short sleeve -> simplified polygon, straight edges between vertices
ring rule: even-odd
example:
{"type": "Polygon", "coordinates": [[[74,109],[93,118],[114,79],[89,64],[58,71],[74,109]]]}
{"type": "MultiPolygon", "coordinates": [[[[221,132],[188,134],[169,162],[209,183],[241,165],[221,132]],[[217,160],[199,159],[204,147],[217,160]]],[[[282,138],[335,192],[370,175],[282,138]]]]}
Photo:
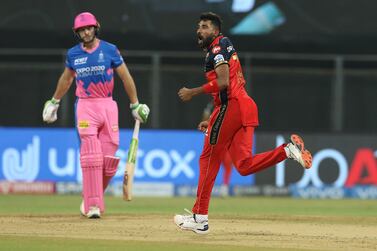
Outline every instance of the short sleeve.
{"type": "Polygon", "coordinates": [[[112,68],[116,68],[121,65],[124,61],[123,62],[123,58],[120,53],[120,51],[116,48],[118,47],[114,47],[114,50],[112,50],[111,61],[111,66],[112,68]]]}
{"type": "Polygon", "coordinates": [[[213,62],[214,68],[222,64],[228,64],[229,61],[232,55],[235,51],[229,39],[225,37],[219,41],[219,44],[212,47],[211,52],[213,55],[213,62]]]}
{"type": "Polygon", "coordinates": [[[71,58],[68,52],[66,55],[65,66],[70,69],[73,70],[74,70],[72,66],[71,58]]]}

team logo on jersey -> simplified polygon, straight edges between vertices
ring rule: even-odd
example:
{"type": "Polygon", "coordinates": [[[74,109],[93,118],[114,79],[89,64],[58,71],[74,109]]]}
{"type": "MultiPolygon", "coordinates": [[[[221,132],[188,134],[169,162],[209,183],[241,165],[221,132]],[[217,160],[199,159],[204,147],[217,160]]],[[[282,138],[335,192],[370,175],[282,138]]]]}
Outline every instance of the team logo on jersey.
{"type": "Polygon", "coordinates": [[[221,47],[220,46],[216,46],[212,48],[212,53],[215,54],[219,53],[221,49],[221,47]]]}
{"type": "Polygon", "coordinates": [[[233,50],[233,46],[228,46],[227,49],[228,53],[232,51],[233,50]]]}
{"type": "Polygon", "coordinates": [[[225,60],[222,54],[219,54],[214,57],[215,64],[217,64],[221,62],[224,62],[225,60]]]}
{"type": "Polygon", "coordinates": [[[80,120],[78,124],[79,129],[82,129],[89,128],[89,121],[85,120],[80,120]]]}
{"type": "Polygon", "coordinates": [[[74,65],[79,65],[86,64],[88,57],[81,57],[83,58],[78,58],[74,60],[74,65]]]}
{"type": "Polygon", "coordinates": [[[98,63],[103,62],[104,62],[104,55],[102,51],[102,49],[99,54],[98,61],[96,62],[100,62],[98,63]]]}

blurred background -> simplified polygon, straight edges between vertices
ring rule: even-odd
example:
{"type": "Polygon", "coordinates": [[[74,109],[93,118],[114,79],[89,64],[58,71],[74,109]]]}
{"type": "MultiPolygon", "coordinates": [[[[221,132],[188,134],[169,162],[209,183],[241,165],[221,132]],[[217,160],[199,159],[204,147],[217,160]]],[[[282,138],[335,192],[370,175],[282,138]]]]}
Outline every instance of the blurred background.
{"type": "MultiPolygon", "coordinates": [[[[44,102],[51,98],[64,65],[66,50],[77,43],[71,30],[74,17],[80,12],[91,11],[101,23],[100,38],[116,44],[120,50],[135,80],[140,100],[152,109],[150,120],[143,128],[140,138],[140,147],[136,179],[141,191],[157,191],[152,187],[157,186],[163,195],[194,195],[197,178],[199,158],[203,136],[195,129],[210,98],[206,96],[197,97],[189,103],[180,102],[176,93],[181,86],[193,87],[204,83],[204,55],[196,45],[196,26],[200,12],[211,11],[218,13],[224,19],[223,33],[230,38],[239,54],[247,84],[246,89],[259,106],[260,126],[257,130],[254,152],[264,151],[283,143],[293,131],[302,134],[314,156],[313,169],[303,172],[295,163],[287,162],[251,177],[240,177],[236,172],[232,173],[229,195],[289,195],[305,197],[377,197],[377,31],[376,2],[371,0],[334,0],[330,1],[298,0],[267,1],[263,0],[131,0],[93,1],[53,0],[15,1],[3,0],[0,12],[0,77],[3,81],[0,85],[0,152],[2,156],[0,178],[3,182],[45,182],[53,192],[78,192],[81,178],[78,156],[78,140],[74,130],[74,86],[64,98],[59,109],[59,119],[54,125],[44,125],[41,115],[44,102]]],[[[120,81],[116,77],[114,97],[118,102],[121,132],[121,146],[118,154],[122,160],[117,176],[114,180],[114,194],[120,193],[115,183],[121,181],[133,121],[129,109],[129,102],[120,81]]],[[[12,192],[11,188],[2,186],[2,192],[12,192]]],[[[217,184],[221,188],[221,172],[217,184]]],[[[220,195],[220,189],[215,188],[214,193],[220,195]]]]}

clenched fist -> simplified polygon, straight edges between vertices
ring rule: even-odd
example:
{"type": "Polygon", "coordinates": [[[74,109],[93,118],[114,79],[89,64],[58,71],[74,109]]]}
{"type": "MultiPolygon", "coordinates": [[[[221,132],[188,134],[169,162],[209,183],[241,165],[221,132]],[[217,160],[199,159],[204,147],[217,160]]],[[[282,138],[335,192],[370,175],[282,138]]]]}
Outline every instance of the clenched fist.
{"type": "Polygon", "coordinates": [[[145,104],[144,104],[134,103],[136,104],[131,104],[130,107],[131,108],[133,117],[138,120],[142,123],[146,123],[147,120],[149,115],[150,111],[149,107],[145,104]]]}
{"type": "Polygon", "coordinates": [[[192,99],[193,95],[193,93],[192,89],[191,89],[184,87],[179,90],[178,95],[182,101],[186,102],[192,99]]]}

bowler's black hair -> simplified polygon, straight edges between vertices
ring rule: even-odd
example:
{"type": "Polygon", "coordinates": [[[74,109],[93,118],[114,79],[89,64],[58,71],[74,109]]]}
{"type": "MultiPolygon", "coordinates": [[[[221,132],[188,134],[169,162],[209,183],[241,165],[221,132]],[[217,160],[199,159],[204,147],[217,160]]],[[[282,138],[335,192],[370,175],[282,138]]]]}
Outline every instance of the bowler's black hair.
{"type": "Polygon", "coordinates": [[[200,21],[205,21],[209,20],[211,21],[213,25],[217,27],[220,33],[221,33],[222,20],[220,16],[212,12],[205,12],[200,15],[200,21]]]}

